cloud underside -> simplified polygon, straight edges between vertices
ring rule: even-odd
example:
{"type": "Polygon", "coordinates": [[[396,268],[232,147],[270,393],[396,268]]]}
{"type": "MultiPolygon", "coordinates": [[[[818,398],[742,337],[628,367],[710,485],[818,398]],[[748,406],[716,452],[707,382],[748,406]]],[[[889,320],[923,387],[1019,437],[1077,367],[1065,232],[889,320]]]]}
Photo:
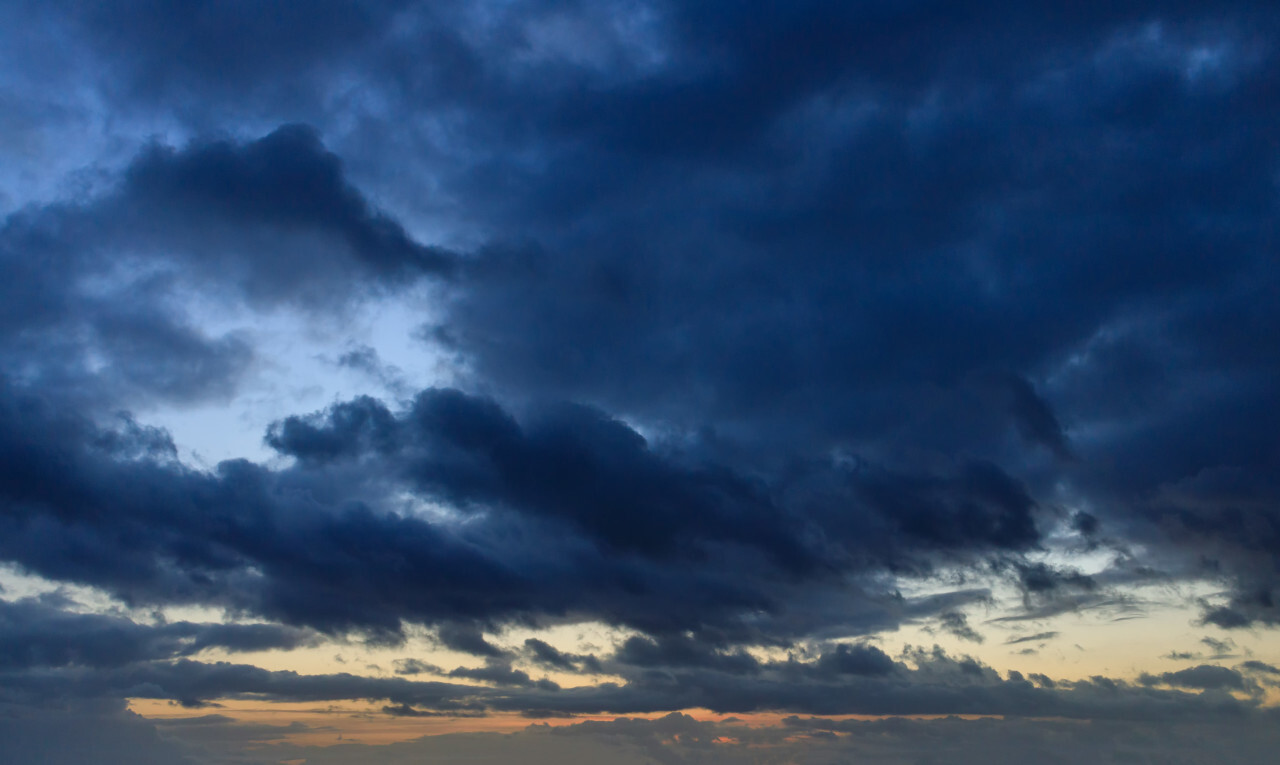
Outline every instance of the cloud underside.
{"type": "Polygon", "coordinates": [[[609,662],[626,680],[567,688],[524,680],[511,683],[475,672],[490,685],[344,674],[304,675],[289,671],[269,671],[251,665],[187,660],[130,664],[114,668],[44,667],[38,672],[5,672],[7,701],[38,705],[49,699],[75,698],[108,701],[124,697],[169,700],[194,709],[215,704],[216,700],[249,700],[271,702],[321,702],[362,700],[384,704],[382,712],[397,716],[468,717],[517,712],[532,718],[583,715],[647,714],[686,709],[707,709],[724,715],[787,711],[821,715],[990,715],[1014,718],[1044,718],[1132,720],[1263,720],[1271,712],[1259,707],[1261,692],[1254,670],[1202,665],[1129,684],[1101,677],[1071,682],[1012,674],[1006,678],[971,658],[953,659],[939,649],[913,651],[897,662],[869,647],[854,650],[875,653],[880,666],[848,665],[848,651],[831,651],[811,661],[766,662],[740,673],[713,666],[636,667],[617,657],[609,662]]]}
{"type": "MultiPolygon", "coordinates": [[[[193,14],[173,3],[136,3],[113,9],[18,4],[1,12],[1,36],[25,63],[0,69],[0,145],[23,148],[0,194],[0,562],[56,584],[85,586],[122,610],[92,614],[65,594],[0,601],[0,700],[34,709],[65,701],[158,698],[194,705],[225,698],[295,701],[374,700],[394,714],[632,714],[696,708],[817,714],[976,714],[1083,719],[1258,719],[1270,675],[1254,662],[1067,683],[1003,674],[973,660],[926,650],[891,658],[866,638],[911,623],[975,645],[1037,646],[1059,637],[1045,619],[1074,609],[1124,602],[1124,587],[1153,580],[1210,591],[1186,617],[1211,630],[1280,626],[1279,270],[1276,265],[1280,15],[1267,3],[988,3],[973,9],[822,3],[425,4],[324,2],[265,14],[235,3],[193,14]],[[160,407],[240,406],[272,359],[257,328],[279,319],[344,327],[384,304],[421,317],[400,332],[447,369],[438,380],[408,380],[355,335],[340,338],[335,368],[362,372],[380,389],[279,412],[261,435],[269,455],[198,467],[179,458],[181,435],[147,424],[160,407]],[[480,664],[447,668],[406,656],[391,676],[301,675],[209,660],[207,652],[290,651],[348,639],[395,647],[416,629],[480,664]],[[589,622],[617,629],[618,644],[579,654],[536,637],[513,649],[491,639],[504,631],[589,622]],[[101,107],[140,132],[62,152],[39,137],[79,134],[101,107]],[[963,609],[993,602],[992,581],[1022,597],[991,624],[1037,623],[1001,641],[963,609]],[[139,617],[179,606],[213,609],[226,623],[139,617]],[[47,164],[47,183],[21,191],[47,164]]],[[[841,729],[796,721],[796,732],[845,753],[841,729]]],[[[698,741],[742,733],[672,719],[698,741]]]]}

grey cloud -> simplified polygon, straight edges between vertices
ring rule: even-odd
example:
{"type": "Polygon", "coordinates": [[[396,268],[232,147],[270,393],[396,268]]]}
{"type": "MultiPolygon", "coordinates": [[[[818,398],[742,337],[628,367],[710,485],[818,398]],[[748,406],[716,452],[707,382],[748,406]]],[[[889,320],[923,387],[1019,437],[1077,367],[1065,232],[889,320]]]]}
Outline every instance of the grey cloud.
{"type": "Polygon", "coordinates": [[[410,658],[398,659],[394,663],[396,675],[407,675],[428,674],[441,675],[445,674],[445,670],[436,665],[418,659],[410,658]]]}
{"type": "Polygon", "coordinates": [[[1280,675],[1280,669],[1267,663],[1255,660],[1250,660],[1243,663],[1241,667],[1249,671],[1273,675],[1280,675]]]}
{"type": "Polygon", "coordinates": [[[693,667],[735,674],[753,674],[760,671],[759,661],[741,650],[730,652],[719,650],[714,646],[683,636],[665,636],[658,640],[634,636],[625,640],[612,657],[615,661],[641,668],[693,667]]]}
{"type": "Polygon", "coordinates": [[[1162,683],[1167,685],[1205,690],[1247,690],[1250,686],[1246,678],[1234,670],[1219,666],[1202,664],[1191,668],[1155,675],[1143,674],[1140,678],[1140,682],[1146,685],[1162,683]]]}
{"type": "Polygon", "coordinates": [[[477,626],[453,622],[441,625],[437,632],[437,639],[441,645],[449,649],[479,656],[498,658],[505,656],[506,652],[486,640],[477,626]]]}
{"type": "Polygon", "coordinates": [[[1011,637],[1004,642],[1005,645],[1012,645],[1030,642],[1041,642],[1050,640],[1055,638],[1060,634],[1055,631],[1049,631],[1023,636],[1017,636],[1011,637]]]}
{"type": "Polygon", "coordinates": [[[270,624],[256,624],[169,622],[152,625],[138,623],[124,617],[68,612],[59,607],[30,599],[0,603],[0,669],[9,671],[26,668],[76,666],[101,668],[194,655],[209,649],[239,652],[294,649],[315,644],[319,637],[310,631],[270,624]]]}
{"type": "Polygon", "coordinates": [[[600,672],[602,668],[599,660],[593,655],[570,654],[562,651],[544,641],[537,638],[527,638],[524,643],[525,650],[534,661],[546,667],[564,671],[600,672]]]}
{"type": "Polygon", "coordinates": [[[513,669],[509,661],[491,659],[484,666],[472,668],[466,667],[455,668],[447,673],[447,677],[475,680],[490,683],[499,687],[513,686],[518,687],[531,687],[547,691],[557,691],[560,686],[554,682],[544,678],[535,680],[530,677],[528,673],[518,669],[513,669]]]}
{"type": "Polygon", "coordinates": [[[963,640],[979,643],[984,642],[985,638],[970,626],[966,616],[960,611],[948,611],[940,615],[939,624],[941,629],[963,640]]]}
{"type": "Polygon", "coordinates": [[[496,664],[489,673],[464,672],[457,675],[495,683],[485,686],[337,674],[305,675],[241,665],[180,660],[87,671],[68,668],[38,672],[4,672],[5,697],[32,703],[67,697],[112,699],[122,696],[167,699],[197,707],[214,698],[247,698],[301,702],[368,699],[429,713],[539,710],[561,714],[627,714],[705,708],[724,714],[788,709],[820,715],[859,714],[892,715],[963,714],[1131,720],[1232,719],[1258,714],[1258,700],[1242,701],[1217,691],[1236,688],[1251,689],[1239,673],[1219,667],[1200,667],[1154,678],[1144,677],[1138,686],[1099,676],[1086,681],[1033,684],[1020,678],[1003,679],[989,667],[967,657],[952,657],[938,649],[910,651],[900,663],[884,657],[884,666],[868,664],[854,653],[836,652],[807,664],[786,661],[762,668],[761,673],[748,675],[698,667],[670,667],[662,672],[643,671],[630,676],[626,683],[562,688],[521,677],[496,664]],[[1158,684],[1198,689],[1201,693],[1152,688],[1158,684]]]}

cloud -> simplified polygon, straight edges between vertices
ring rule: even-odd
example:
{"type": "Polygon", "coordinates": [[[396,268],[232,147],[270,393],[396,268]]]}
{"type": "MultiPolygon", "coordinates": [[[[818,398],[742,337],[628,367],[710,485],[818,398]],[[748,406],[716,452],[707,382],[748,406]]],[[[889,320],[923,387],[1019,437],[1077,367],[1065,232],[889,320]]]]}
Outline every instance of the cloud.
{"type": "Polygon", "coordinates": [[[324,147],[314,129],[286,124],[256,141],[197,140],[180,149],[154,144],[139,151],[114,188],[82,201],[33,206],[8,216],[0,226],[0,261],[9,277],[0,288],[6,307],[0,314],[0,355],[19,378],[46,391],[104,408],[228,399],[258,360],[248,332],[233,330],[214,333],[200,325],[209,311],[280,308],[340,313],[354,302],[428,278],[446,279],[458,262],[452,253],[415,242],[396,221],[373,208],[345,176],[341,161],[324,147]],[[189,310],[193,302],[205,306],[202,314],[189,310]]]}
{"type": "Polygon", "coordinates": [[[306,420],[293,417],[277,425],[268,440],[283,453],[305,459],[340,455],[330,443],[355,450],[366,433],[387,451],[395,448],[390,439],[399,438],[408,479],[423,491],[462,507],[512,507],[529,513],[563,519],[614,549],[652,554],[673,552],[676,539],[740,541],[764,549],[789,568],[813,564],[782,513],[760,489],[725,470],[690,469],[670,463],[653,453],[637,432],[601,412],[580,407],[553,408],[525,429],[493,402],[451,390],[430,390],[422,393],[398,424],[383,407],[367,399],[336,407],[323,416],[306,420]]]}
{"type": "MultiPolygon", "coordinates": [[[[256,140],[240,143],[224,140],[194,143],[180,151],[154,144],[131,163],[124,179],[124,204],[128,214],[171,219],[190,233],[220,222],[230,223],[244,235],[260,228],[284,232],[315,232],[339,242],[360,267],[376,278],[390,280],[421,274],[446,275],[457,266],[451,252],[415,243],[397,221],[373,209],[363,195],[346,180],[341,160],[325,148],[315,130],[305,125],[285,125],[256,140]]],[[[223,262],[219,265],[255,269],[243,277],[242,286],[256,296],[269,289],[285,294],[337,265],[317,260],[314,246],[253,263],[251,251],[240,254],[248,263],[223,262]]]]}
{"type": "MultiPolygon", "coordinates": [[[[0,560],[38,577],[85,585],[130,607],[200,605],[268,624],[146,624],[24,600],[0,608],[15,693],[115,696],[134,690],[193,704],[225,692],[294,700],[358,693],[401,713],[663,711],[697,705],[726,710],[1020,714],[1137,719],[1254,713],[1256,687],[1240,665],[1068,683],[1002,677],[980,662],[925,651],[895,658],[860,640],[905,623],[931,623],[961,640],[982,641],[959,609],[1012,582],[1023,606],[993,619],[1029,621],[1090,608],[1136,608],[1126,589],[1156,570],[1169,585],[1210,582],[1222,592],[1199,603],[1201,623],[1232,630],[1280,626],[1280,492],[1276,442],[1280,271],[1271,256],[1277,212],[1276,10],[1267,3],[1078,3],[1067,9],[992,3],[960,11],[924,4],[321,2],[303,9],[145,2],[102,10],[82,3],[12,4],[0,16],[0,148],[15,161],[0,172],[0,464],[0,560]],[[277,363],[259,342],[271,321],[346,324],[356,308],[393,296],[414,318],[419,352],[445,357],[438,379],[402,379],[371,344],[323,352],[406,400],[393,406],[353,391],[290,407],[264,435],[273,457],[200,469],[180,462],[181,437],[153,427],[149,411],[232,402],[259,370],[277,363]],[[483,658],[483,666],[437,669],[458,683],[415,684],[406,674],[437,667],[407,658],[399,678],[302,677],[189,661],[199,650],[302,646],[318,633],[396,644],[408,624],[429,626],[443,647],[483,658]],[[500,644],[503,630],[589,622],[626,629],[617,646],[581,656],[534,638],[517,651],[500,644]],[[555,689],[536,680],[534,669],[614,674],[609,684],[555,689]],[[1072,556],[1114,554],[1119,562],[1098,574],[1072,556]]],[[[838,730],[812,727],[833,760],[847,759],[838,730]]],[[[710,750],[711,731],[668,720],[710,750]]],[[[1053,629],[1008,644],[1052,639],[1053,629]]]]}
{"type": "MultiPolygon", "coordinates": [[[[149,431],[100,428],[34,394],[12,389],[0,414],[11,427],[0,448],[21,471],[0,487],[22,512],[9,516],[4,554],[37,574],[94,585],[128,601],[161,605],[192,603],[238,609],[283,622],[333,632],[361,628],[394,640],[403,621],[438,625],[442,645],[487,657],[502,653],[480,637],[480,626],[573,613],[658,634],[694,629],[723,642],[787,643],[831,616],[809,610],[809,600],[824,591],[856,593],[841,571],[855,576],[894,559],[924,568],[936,554],[947,560],[975,560],[990,549],[1024,547],[1033,529],[1028,498],[1015,481],[992,466],[974,466],[953,477],[871,476],[866,501],[838,518],[805,515],[778,500],[768,483],[725,466],[684,460],[679,453],[651,446],[631,427],[591,409],[551,406],[520,422],[492,400],[447,389],[428,389],[398,414],[368,397],[342,403],[321,414],[286,419],[271,429],[267,441],[297,464],[274,468],[242,460],[224,461],[212,472],[193,470],[147,451],[160,435],[149,431]],[[452,509],[456,521],[404,510],[404,493],[452,509]],[[432,587],[408,590],[397,585],[407,575],[432,587]]],[[[880,609],[843,625],[853,632],[907,617],[880,609]]],[[[918,602],[916,616],[955,605],[944,600],[918,602]]]]}
{"type": "Polygon", "coordinates": [[[439,675],[445,674],[445,670],[435,665],[413,658],[395,660],[395,674],[400,675],[434,674],[439,675]]]}
{"type": "MultiPolygon", "coordinates": [[[[0,413],[7,434],[0,445],[9,464],[22,467],[0,483],[0,492],[17,512],[5,516],[4,556],[43,576],[95,585],[130,602],[158,604],[194,603],[248,610],[276,620],[332,631],[356,628],[396,635],[403,620],[445,624],[439,636],[446,645],[484,655],[494,653],[468,624],[576,610],[614,622],[659,628],[717,623],[729,627],[742,607],[765,605],[771,598],[766,578],[732,579],[695,559],[676,565],[627,556],[615,557],[593,544],[594,526],[564,535],[556,491],[565,491],[571,512],[589,508],[568,483],[531,484],[530,509],[518,503],[525,497],[510,494],[514,512],[460,527],[372,506],[398,487],[373,467],[316,471],[305,464],[281,472],[243,461],[224,462],[212,474],[192,470],[170,461],[167,450],[154,458],[155,433],[135,429],[105,430],[29,394],[9,390],[0,413]],[[512,547],[512,532],[546,540],[542,548],[512,547]],[[438,585],[428,591],[395,587],[407,575],[438,585]],[[700,588],[678,590],[677,581],[702,581],[700,588]],[[520,556],[522,568],[512,568],[512,556],[520,556]]],[[[636,456],[643,470],[673,481],[672,496],[681,501],[700,479],[627,445],[623,457],[636,456]]],[[[494,405],[448,392],[424,396],[424,408],[451,401],[494,412],[494,405]]],[[[405,460],[409,480],[431,485],[435,465],[405,460]]],[[[489,499],[489,486],[474,483],[477,499],[489,499]]],[[[692,494],[693,501],[719,501],[716,494],[692,494]]],[[[686,523],[671,513],[662,524],[686,523]]],[[[466,472],[453,472],[447,480],[462,481],[466,472]]],[[[454,483],[459,492],[472,490],[469,483],[454,483]]]]}
{"type": "Polygon", "coordinates": [[[13,602],[0,601],[0,646],[4,648],[0,669],[10,670],[43,667],[79,666],[101,668],[194,655],[212,648],[233,652],[288,650],[315,644],[318,636],[308,631],[271,624],[237,624],[176,622],[151,625],[137,623],[127,618],[87,613],[75,613],[35,600],[26,599],[13,602]]]}
{"type": "Polygon", "coordinates": [[[1248,671],[1274,675],[1280,674],[1280,670],[1273,666],[1264,662],[1254,660],[1250,660],[1243,663],[1241,666],[1248,671]]]}
{"type": "Polygon", "coordinates": [[[580,668],[584,671],[600,671],[599,661],[592,655],[584,655],[568,654],[556,648],[545,641],[537,638],[529,638],[524,641],[525,650],[533,661],[546,667],[563,671],[575,671],[580,668]]]}
{"type": "Polygon", "coordinates": [[[441,626],[437,633],[437,638],[443,646],[455,651],[493,658],[502,658],[507,653],[486,640],[478,628],[473,625],[450,623],[441,626]]]}
{"type": "Polygon", "coordinates": [[[627,673],[626,682],[562,688],[546,680],[536,680],[502,662],[450,671],[453,678],[484,681],[484,685],[338,674],[303,675],[290,671],[271,671],[248,665],[182,659],[87,670],[74,667],[5,673],[5,699],[43,705],[60,698],[114,699],[124,697],[166,699],[197,708],[214,699],[252,698],[262,701],[313,702],[347,700],[376,700],[409,714],[537,711],[541,714],[639,714],[695,708],[738,714],[786,709],[806,714],[923,715],[952,714],[1147,720],[1236,718],[1259,713],[1257,687],[1235,671],[1217,667],[1198,667],[1156,677],[1144,675],[1136,685],[1100,676],[1083,681],[1034,684],[1017,676],[1003,679],[992,668],[969,657],[953,657],[940,650],[913,649],[896,661],[873,648],[842,646],[810,662],[778,661],[746,674],[711,665],[670,666],[627,673]],[[1242,700],[1223,694],[1223,690],[1250,690],[1251,699],[1242,700]],[[1200,693],[1157,689],[1156,685],[1195,689],[1200,693]]]}
{"type": "MultiPolygon", "coordinates": [[[[1070,452],[1073,488],[1120,517],[1098,519],[1118,532],[1169,542],[1178,522],[1188,531],[1172,545],[1192,549],[1208,534],[1231,547],[1244,539],[1187,522],[1185,509],[1132,506],[1127,487],[1149,490],[1185,481],[1199,467],[1265,473],[1250,455],[1271,410],[1256,395],[1270,357],[1240,353],[1228,338],[1217,298],[1274,319],[1257,300],[1272,277],[1248,233],[1260,227],[1227,225],[1225,212],[1265,221],[1264,130],[1230,132],[1238,124],[1263,125],[1272,117],[1236,95],[1265,90],[1266,71],[1239,31],[1267,17],[1261,5],[1236,3],[1209,16],[1191,7],[1089,6],[1066,27],[1006,16],[988,8],[963,24],[943,23],[937,14],[814,7],[803,12],[655,6],[639,43],[627,42],[610,14],[490,8],[487,26],[457,8],[326,6],[289,24],[300,31],[288,44],[266,45],[256,26],[230,24],[236,10],[212,13],[195,41],[192,23],[165,6],[125,8],[111,24],[87,23],[79,14],[39,16],[87,42],[84,57],[108,57],[128,87],[109,94],[123,105],[206,99],[229,115],[240,114],[229,94],[268,105],[279,77],[306,83],[268,110],[281,126],[256,139],[198,138],[181,147],[145,146],[121,172],[116,189],[78,204],[46,205],[5,224],[23,294],[40,296],[62,337],[74,312],[56,277],[22,270],[20,254],[41,250],[69,257],[62,273],[84,274],[106,266],[87,252],[129,250],[131,257],[202,278],[219,291],[261,306],[328,307],[364,290],[393,289],[419,275],[453,276],[439,335],[451,341],[474,376],[469,382],[501,399],[555,394],[606,420],[620,414],[701,434],[693,446],[744,476],[828,454],[832,446],[874,468],[850,486],[813,480],[879,503],[911,541],[1025,549],[1040,540],[1031,516],[1050,477],[1036,456],[1010,443],[1011,430],[1061,459],[1070,452]],[[319,139],[333,115],[321,103],[326,78],[342,71],[408,124],[415,107],[445,113],[457,144],[448,152],[423,137],[419,147],[443,206],[497,234],[467,260],[414,240],[392,215],[378,210],[348,170],[400,201],[415,194],[374,171],[375,120],[329,132],[343,160],[319,139]],[[590,27],[609,53],[582,64],[538,34],[550,17],[590,27]],[[1226,409],[1208,416],[1203,388],[1160,385],[1219,368],[1240,382],[1211,391],[1226,409]],[[890,55],[885,39],[930,39],[929,54],[909,61],[890,55]],[[1220,80],[1192,79],[1189,68],[1195,50],[1214,48],[1220,80]],[[1101,422],[1129,417],[1117,438],[1074,442],[1101,422]],[[955,57],[982,27],[991,57],[955,57]],[[1177,230],[1139,225],[1154,220],[1216,222],[1177,230]],[[237,46],[208,46],[236,29],[256,30],[237,46]],[[999,67],[1021,61],[1007,87],[994,87],[999,67]],[[173,28],[164,41],[131,37],[138,29],[173,28]],[[1240,438],[1202,438],[1205,427],[1239,432],[1240,438]],[[1202,194],[1204,187],[1238,189],[1236,198],[1202,194]],[[415,65],[396,51],[429,50],[415,65]]],[[[142,301],[138,315],[112,314],[125,304],[117,295],[98,318],[94,352],[105,351],[120,385],[172,398],[223,396],[254,360],[235,336],[210,336],[164,300],[142,301]]],[[[1267,619],[1240,604],[1207,613],[1213,623],[1244,624],[1267,619]]],[[[638,529],[628,544],[666,545],[638,529]]],[[[84,375],[65,363],[67,389],[84,375]]]]}
{"type": "Polygon", "coordinates": [[[464,667],[456,668],[447,673],[448,677],[482,681],[498,686],[531,687],[549,691],[558,690],[560,686],[554,682],[546,679],[533,680],[526,671],[511,668],[511,662],[491,659],[484,666],[472,668],[464,667]]]}
{"type": "Polygon", "coordinates": [[[1030,642],[1041,642],[1050,640],[1057,637],[1059,633],[1055,631],[1048,631],[1025,636],[1015,636],[1011,637],[1005,641],[1005,645],[1012,645],[1030,642]]]}
{"type": "Polygon", "coordinates": [[[984,642],[985,638],[970,626],[966,617],[962,612],[950,611],[940,615],[940,628],[960,639],[978,643],[984,642]]]}
{"type": "Polygon", "coordinates": [[[1168,672],[1155,676],[1145,674],[1140,677],[1140,682],[1146,685],[1162,683],[1167,685],[1205,690],[1245,690],[1248,686],[1246,679],[1237,671],[1213,665],[1200,665],[1174,672],[1168,672]]]}
{"type": "Polygon", "coordinates": [[[614,661],[641,668],[696,667],[734,674],[754,674],[760,671],[760,664],[755,658],[743,651],[725,652],[705,643],[682,636],[664,636],[660,641],[634,635],[624,641],[612,657],[614,661]]]}

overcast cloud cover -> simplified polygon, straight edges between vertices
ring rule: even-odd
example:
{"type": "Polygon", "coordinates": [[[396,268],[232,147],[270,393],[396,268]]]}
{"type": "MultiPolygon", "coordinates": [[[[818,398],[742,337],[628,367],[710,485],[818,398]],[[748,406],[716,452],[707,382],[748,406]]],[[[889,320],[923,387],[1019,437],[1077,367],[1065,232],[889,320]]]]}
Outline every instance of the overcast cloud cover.
{"type": "Polygon", "coordinates": [[[662,0],[418,2],[6,1],[0,4],[0,745],[13,763],[408,762],[486,757],[525,762],[1269,762],[1276,757],[1280,600],[1280,13],[1271,2],[679,2],[662,0]],[[318,748],[292,741],[311,724],[237,720],[212,705],[234,701],[368,704],[385,719],[499,719],[513,714],[567,725],[318,748]],[[1021,673],[1016,657],[1084,650],[1061,617],[1087,612],[1152,624],[1146,660],[1091,658],[1111,673],[1021,673]],[[379,667],[316,665],[317,654],[396,654],[379,667]],[[152,720],[126,710],[126,699],[170,702],[187,716],[152,720]],[[687,710],[782,719],[772,725],[688,717],[687,710]],[[1165,623],[1192,628],[1203,647],[1168,643],[1165,623]],[[986,719],[842,719],[852,715],[984,715],[986,719]],[[941,645],[889,645],[905,629],[934,636],[941,645]],[[588,625],[607,639],[565,641],[588,625]]]}

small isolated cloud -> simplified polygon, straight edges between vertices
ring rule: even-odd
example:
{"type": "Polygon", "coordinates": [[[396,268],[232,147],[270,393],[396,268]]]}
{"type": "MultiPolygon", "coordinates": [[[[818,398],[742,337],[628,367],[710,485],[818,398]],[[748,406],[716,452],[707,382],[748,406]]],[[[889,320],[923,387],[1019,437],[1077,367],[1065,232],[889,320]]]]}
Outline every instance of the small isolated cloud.
{"type": "Polygon", "coordinates": [[[985,641],[984,637],[969,625],[967,618],[963,613],[956,611],[951,611],[940,614],[939,623],[940,629],[960,639],[972,642],[981,643],[985,641]]]}
{"type": "Polygon", "coordinates": [[[1046,642],[1057,637],[1060,633],[1053,631],[1047,631],[1030,635],[1018,636],[1012,636],[1005,641],[1004,645],[1012,645],[1033,642],[1046,642]]]}

